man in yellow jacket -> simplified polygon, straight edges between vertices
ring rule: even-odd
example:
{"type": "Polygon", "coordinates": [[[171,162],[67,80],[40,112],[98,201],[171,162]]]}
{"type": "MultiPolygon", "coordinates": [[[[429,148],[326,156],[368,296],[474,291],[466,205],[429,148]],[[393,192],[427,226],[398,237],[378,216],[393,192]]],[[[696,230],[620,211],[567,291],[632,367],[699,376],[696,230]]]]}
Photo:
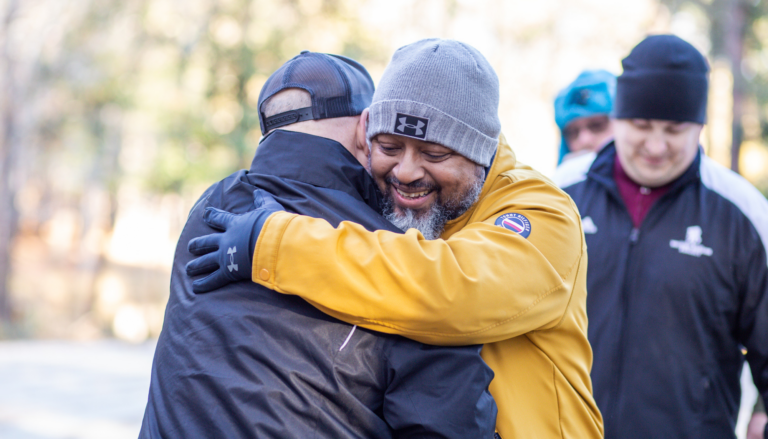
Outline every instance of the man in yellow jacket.
{"type": "Polygon", "coordinates": [[[490,388],[499,408],[497,427],[501,438],[602,438],[603,420],[593,398],[590,377],[592,354],[587,338],[586,297],[587,254],[578,211],[571,199],[541,174],[518,162],[500,132],[498,79],[490,65],[475,48],[455,41],[430,39],[399,48],[385,72],[368,111],[362,115],[358,145],[368,142],[370,170],[385,198],[384,215],[407,233],[402,235],[384,231],[370,232],[358,225],[343,221],[336,229],[323,220],[260,208],[236,218],[232,224],[217,224],[224,232],[192,241],[189,246],[212,251],[189,264],[195,273],[208,266],[213,273],[195,281],[196,291],[204,292],[238,279],[239,272],[226,271],[228,242],[243,241],[253,249],[252,280],[281,293],[298,295],[326,313],[347,322],[378,331],[397,334],[425,343],[441,345],[485,344],[481,355],[496,374],[490,388]]]}

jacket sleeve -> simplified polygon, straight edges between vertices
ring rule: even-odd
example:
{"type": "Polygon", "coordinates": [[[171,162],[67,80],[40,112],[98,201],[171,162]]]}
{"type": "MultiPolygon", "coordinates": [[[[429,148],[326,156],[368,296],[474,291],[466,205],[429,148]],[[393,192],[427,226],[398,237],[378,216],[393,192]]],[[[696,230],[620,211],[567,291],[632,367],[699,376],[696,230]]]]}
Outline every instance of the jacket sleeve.
{"type": "Polygon", "coordinates": [[[765,247],[761,243],[760,237],[756,233],[749,239],[753,243],[757,243],[754,250],[745,263],[740,264],[741,277],[744,281],[741,293],[741,309],[738,321],[740,342],[746,347],[747,351],[746,357],[751,369],[753,380],[764,401],[768,401],[768,264],[765,247]]]}
{"type": "Polygon", "coordinates": [[[384,419],[393,430],[395,438],[474,439],[482,438],[493,439],[497,414],[497,407],[488,389],[494,374],[480,356],[481,346],[444,347],[421,345],[401,339],[403,343],[395,343],[388,354],[388,386],[384,397],[383,410],[384,419]]]}
{"type": "Polygon", "coordinates": [[[535,330],[553,327],[559,322],[568,305],[579,264],[587,262],[579,213],[569,197],[544,178],[524,178],[517,180],[502,175],[492,186],[468,219],[458,218],[468,224],[445,239],[427,240],[414,229],[402,234],[383,231],[369,232],[357,224],[345,222],[334,228],[325,221],[281,212],[274,214],[268,219],[256,245],[253,263],[253,280],[281,293],[298,295],[324,312],[344,321],[381,332],[394,333],[425,343],[443,345],[460,345],[495,342],[535,330]],[[531,231],[527,239],[495,223],[502,214],[519,213],[530,221],[531,231]]]}

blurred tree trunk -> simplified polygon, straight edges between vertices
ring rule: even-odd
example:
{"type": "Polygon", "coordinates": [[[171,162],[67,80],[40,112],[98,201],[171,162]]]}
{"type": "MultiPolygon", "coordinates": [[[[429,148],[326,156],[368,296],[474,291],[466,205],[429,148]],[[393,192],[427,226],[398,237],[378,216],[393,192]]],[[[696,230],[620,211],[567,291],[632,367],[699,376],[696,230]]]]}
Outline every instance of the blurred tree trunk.
{"type": "Polygon", "coordinates": [[[18,97],[18,91],[15,81],[14,61],[11,54],[9,30],[18,9],[18,0],[10,0],[7,5],[3,18],[2,27],[2,46],[0,54],[0,72],[2,83],[2,128],[2,141],[0,145],[0,325],[10,325],[12,314],[9,287],[12,243],[16,233],[17,215],[14,203],[15,190],[13,170],[19,146],[15,116],[15,103],[18,97]]]}
{"type": "Polygon", "coordinates": [[[725,20],[718,22],[723,28],[717,33],[723,37],[722,47],[723,55],[729,60],[733,79],[733,109],[731,159],[731,169],[735,172],[739,172],[739,161],[740,149],[743,139],[742,117],[744,113],[745,95],[745,79],[742,72],[742,64],[744,53],[744,42],[747,29],[747,5],[744,0],[730,0],[726,2],[725,20]]]}

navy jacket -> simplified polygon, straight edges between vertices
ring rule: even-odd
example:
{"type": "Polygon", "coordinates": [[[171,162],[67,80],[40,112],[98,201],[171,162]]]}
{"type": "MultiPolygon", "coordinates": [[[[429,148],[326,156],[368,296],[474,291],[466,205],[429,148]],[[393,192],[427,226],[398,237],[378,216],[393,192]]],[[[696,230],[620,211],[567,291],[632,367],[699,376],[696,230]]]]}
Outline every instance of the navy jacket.
{"type": "Polygon", "coordinates": [[[733,438],[740,397],[739,379],[745,357],[750,364],[754,380],[763,397],[768,399],[768,264],[765,251],[768,240],[768,201],[748,182],[699,153],[690,168],[672,184],[668,192],[653,205],[639,228],[635,229],[613,178],[615,146],[610,144],[596,155],[575,158],[558,169],[555,179],[575,201],[581,214],[589,255],[587,312],[589,320],[588,335],[595,355],[592,376],[596,401],[604,416],[606,438],[733,438]]]}
{"type": "Polygon", "coordinates": [[[260,144],[250,171],[239,171],[208,189],[192,210],[177,247],[171,279],[171,292],[154,360],[148,401],[140,438],[412,438],[493,438],[497,408],[487,389],[494,374],[480,357],[480,346],[454,347],[431,347],[397,336],[378,333],[352,326],[325,315],[298,297],[281,295],[249,281],[235,283],[209,294],[194,295],[184,267],[193,256],[186,251],[189,239],[214,232],[201,219],[208,205],[236,213],[253,209],[252,193],[257,187],[268,191],[289,211],[323,218],[336,225],[343,220],[355,221],[370,229],[398,230],[376,213],[379,197],[372,179],[355,158],[338,142],[304,134],[276,130],[260,144]]]}

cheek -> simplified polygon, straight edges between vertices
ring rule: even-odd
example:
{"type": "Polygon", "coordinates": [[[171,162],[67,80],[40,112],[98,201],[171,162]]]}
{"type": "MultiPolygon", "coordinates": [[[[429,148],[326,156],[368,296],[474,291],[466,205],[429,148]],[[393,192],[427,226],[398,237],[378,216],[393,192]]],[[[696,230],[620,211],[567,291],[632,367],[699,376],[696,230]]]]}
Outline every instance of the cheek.
{"type": "Polygon", "coordinates": [[[456,194],[461,192],[475,180],[474,169],[437,169],[430,172],[430,175],[436,184],[440,187],[441,193],[445,196],[455,196],[456,194]]]}
{"type": "Polygon", "coordinates": [[[371,174],[376,182],[381,186],[384,184],[384,180],[396,164],[396,160],[392,158],[374,150],[371,156],[371,174]]]}
{"type": "Polygon", "coordinates": [[[698,144],[696,141],[689,138],[681,139],[679,144],[675,146],[675,162],[679,164],[686,164],[691,161],[692,161],[698,149],[698,144]]]}

